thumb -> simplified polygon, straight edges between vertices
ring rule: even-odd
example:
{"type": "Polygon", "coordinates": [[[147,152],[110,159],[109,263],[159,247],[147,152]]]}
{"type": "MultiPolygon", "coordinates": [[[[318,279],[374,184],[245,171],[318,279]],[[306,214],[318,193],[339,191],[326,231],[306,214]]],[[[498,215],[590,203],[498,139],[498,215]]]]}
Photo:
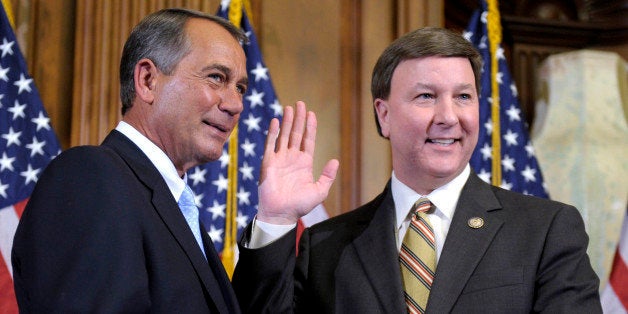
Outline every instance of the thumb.
{"type": "Polygon", "coordinates": [[[323,194],[324,192],[325,198],[328,193],[332,185],[335,180],[339,166],[339,160],[333,159],[328,161],[324,167],[320,176],[317,182],[317,184],[323,194]]]}

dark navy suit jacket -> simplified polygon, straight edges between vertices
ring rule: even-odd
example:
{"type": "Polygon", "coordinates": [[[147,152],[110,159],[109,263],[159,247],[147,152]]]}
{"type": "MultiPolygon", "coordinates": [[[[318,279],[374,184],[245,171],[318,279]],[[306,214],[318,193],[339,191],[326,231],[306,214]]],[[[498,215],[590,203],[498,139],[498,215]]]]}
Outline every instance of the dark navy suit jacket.
{"type": "Polygon", "coordinates": [[[85,146],[69,149],[53,160],[41,177],[21,218],[14,240],[12,256],[15,290],[20,311],[24,313],[89,313],[142,313],[240,313],[232,287],[208,236],[202,232],[207,259],[203,255],[178,206],[160,173],[138,147],[122,134],[113,130],[100,146],[85,146]]]}

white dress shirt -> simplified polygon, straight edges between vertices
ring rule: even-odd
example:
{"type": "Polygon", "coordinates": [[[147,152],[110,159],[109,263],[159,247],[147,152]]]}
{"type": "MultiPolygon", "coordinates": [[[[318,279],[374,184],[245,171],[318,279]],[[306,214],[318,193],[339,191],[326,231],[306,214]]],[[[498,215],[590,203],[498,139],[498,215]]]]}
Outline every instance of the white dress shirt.
{"type": "Polygon", "coordinates": [[[179,177],[178,173],[174,165],[167,155],[157,146],[151,141],[133,127],[124,121],[120,121],[115,129],[120,132],[132,141],[150,160],[157,169],[165,181],[173,196],[177,202],[181,196],[186,185],[187,174],[184,175],[184,178],[179,177]]]}
{"type": "Polygon", "coordinates": [[[397,249],[400,250],[403,239],[410,223],[411,215],[411,210],[415,202],[422,197],[427,197],[437,209],[427,215],[435,232],[436,252],[436,258],[438,262],[452,219],[461,191],[470,174],[470,167],[468,163],[463,172],[447,184],[436,189],[427,195],[420,195],[410,188],[398,180],[393,170],[391,181],[391,188],[393,199],[395,204],[396,220],[396,231],[397,249]]]}

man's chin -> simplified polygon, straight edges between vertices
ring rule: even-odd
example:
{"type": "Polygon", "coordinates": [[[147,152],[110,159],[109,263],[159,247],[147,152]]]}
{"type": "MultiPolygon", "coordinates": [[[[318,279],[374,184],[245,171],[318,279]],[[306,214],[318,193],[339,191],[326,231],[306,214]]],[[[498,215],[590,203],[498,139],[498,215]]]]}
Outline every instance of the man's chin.
{"type": "MultiPolygon", "coordinates": [[[[203,153],[199,154],[198,153],[197,159],[200,164],[204,164],[204,163],[216,161],[220,159],[222,155],[222,150],[218,151],[211,150],[213,151],[207,151],[203,153]]],[[[221,147],[221,148],[225,145],[219,147],[221,147]]]]}
{"type": "Polygon", "coordinates": [[[437,166],[432,168],[431,172],[434,177],[442,179],[452,179],[459,175],[464,169],[466,165],[466,164],[462,165],[462,166],[457,164],[455,165],[443,165],[437,166]]]}

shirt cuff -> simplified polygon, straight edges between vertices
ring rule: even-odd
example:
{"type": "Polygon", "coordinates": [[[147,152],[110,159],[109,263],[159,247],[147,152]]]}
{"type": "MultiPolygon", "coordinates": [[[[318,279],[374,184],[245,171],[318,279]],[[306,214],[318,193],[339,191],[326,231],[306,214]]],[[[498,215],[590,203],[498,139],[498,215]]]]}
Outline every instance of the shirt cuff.
{"type": "Polygon", "coordinates": [[[297,224],[283,225],[279,225],[267,223],[260,221],[255,217],[253,221],[251,233],[251,238],[248,242],[247,248],[254,249],[260,248],[265,246],[278,239],[289,232],[297,226],[297,224]]]}

